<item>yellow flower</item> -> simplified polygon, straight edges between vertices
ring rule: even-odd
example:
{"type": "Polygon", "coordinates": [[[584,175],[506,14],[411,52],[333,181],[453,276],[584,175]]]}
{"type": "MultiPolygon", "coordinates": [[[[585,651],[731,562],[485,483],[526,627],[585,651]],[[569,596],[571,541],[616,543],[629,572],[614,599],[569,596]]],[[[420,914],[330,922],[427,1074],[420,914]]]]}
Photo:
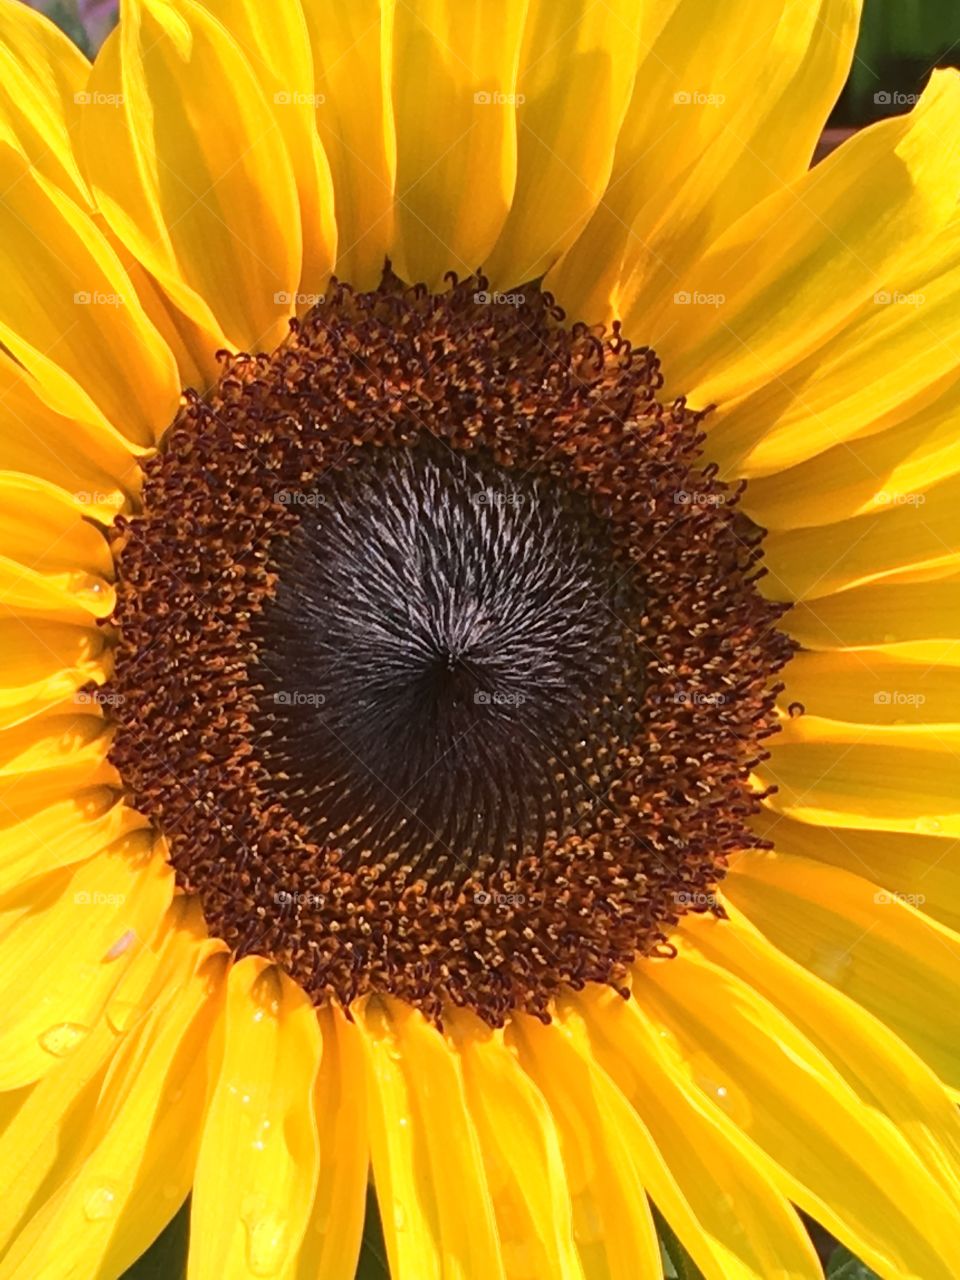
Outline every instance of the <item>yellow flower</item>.
{"type": "Polygon", "coordinates": [[[0,933],[0,1280],[113,1280],[147,1248],[192,1190],[189,1280],[352,1278],[371,1177],[396,1280],[628,1280],[662,1275],[651,1201],[710,1280],[810,1280],[823,1274],[797,1211],[813,1216],[887,1280],[953,1280],[960,1272],[960,1063],[957,1046],[960,653],[958,623],[960,80],[938,72],[912,111],[869,128],[811,171],[809,157],[853,57],[858,0],[129,0],[93,67],[50,24],[16,0],[0,0],[0,933]]]}

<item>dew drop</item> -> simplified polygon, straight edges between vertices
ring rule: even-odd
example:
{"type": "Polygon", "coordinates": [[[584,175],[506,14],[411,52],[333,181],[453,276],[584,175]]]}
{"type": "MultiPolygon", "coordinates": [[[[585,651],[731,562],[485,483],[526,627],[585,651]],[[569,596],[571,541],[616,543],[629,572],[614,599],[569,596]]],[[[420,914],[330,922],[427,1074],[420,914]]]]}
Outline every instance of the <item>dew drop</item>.
{"type": "Polygon", "coordinates": [[[137,934],[135,929],[127,929],[112,945],[104,955],[104,961],[112,961],[122,955],[132,947],[137,939],[137,934]]]}
{"type": "Polygon", "coordinates": [[[111,1216],[116,1211],[116,1191],[108,1185],[99,1185],[86,1194],[83,1200],[83,1213],[89,1221],[101,1221],[111,1216]]]}
{"type": "Polygon", "coordinates": [[[39,1037],[39,1043],[44,1050],[56,1057],[64,1057],[71,1053],[78,1046],[88,1033],[89,1028],[76,1023],[64,1022],[51,1027],[39,1037]]]}
{"type": "Polygon", "coordinates": [[[832,948],[820,952],[814,956],[810,964],[811,970],[825,981],[838,988],[842,988],[853,964],[853,957],[848,949],[832,948]]]}
{"type": "Polygon", "coordinates": [[[751,1120],[751,1111],[749,1102],[741,1091],[717,1079],[715,1075],[696,1073],[695,1082],[699,1089],[741,1128],[748,1128],[751,1120]]]}
{"type": "Polygon", "coordinates": [[[122,1035],[128,1031],[141,1013],[141,1007],[133,1001],[115,999],[107,1006],[106,1013],[107,1021],[114,1031],[122,1035]]]}
{"type": "Polygon", "coordinates": [[[942,829],[942,825],[940,821],[936,819],[927,817],[923,817],[916,820],[915,824],[915,828],[918,833],[933,834],[938,834],[942,829]]]}
{"type": "Polygon", "coordinates": [[[397,1231],[405,1230],[407,1221],[405,1209],[401,1201],[395,1200],[393,1206],[393,1220],[394,1226],[397,1231]]]}
{"type": "Polygon", "coordinates": [[[255,1211],[243,1217],[247,1237],[246,1244],[247,1261],[253,1276],[272,1277],[280,1271],[288,1250],[288,1233],[286,1219],[277,1212],[268,1209],[255,1211]]]}

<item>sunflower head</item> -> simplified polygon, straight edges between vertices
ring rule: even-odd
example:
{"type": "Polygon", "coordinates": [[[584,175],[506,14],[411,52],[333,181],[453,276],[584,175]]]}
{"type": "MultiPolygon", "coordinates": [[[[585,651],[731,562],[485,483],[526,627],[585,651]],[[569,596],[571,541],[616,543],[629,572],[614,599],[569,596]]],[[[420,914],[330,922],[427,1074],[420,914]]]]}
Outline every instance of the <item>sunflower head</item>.
{"type": "Polygon", "coordinates": [[[189,1279],[352,1280],[371,1183],[393,1280],[660,1280],[660,1234],[709,1280],[823,1280],[801,1209],[890,1280],[954,1280],[960,1271],[960,1131],[956,1043],[940,1011],[956,1003],[956,655],[958,223],[960,80],[937,74],[911,115],[881,121],[811,170],[812,148],[852,59],[857,0],[757,0],[756,11],[706,0],[354,0],[129,0],[93,65],[19,0],[0,0],[0,502],[0,993],[0,1280],[117,1280],[191,1195],[189,1279]]]}

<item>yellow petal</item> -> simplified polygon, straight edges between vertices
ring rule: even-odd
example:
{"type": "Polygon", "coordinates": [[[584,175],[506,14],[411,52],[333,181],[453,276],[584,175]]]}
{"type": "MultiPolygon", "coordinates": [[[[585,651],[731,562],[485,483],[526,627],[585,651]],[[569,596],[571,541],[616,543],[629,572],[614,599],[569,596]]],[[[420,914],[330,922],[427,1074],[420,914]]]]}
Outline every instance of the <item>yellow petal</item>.
{"type": "Polygon", "coordinates": [[[781,950],[871,1012],[907,1044],[953,1089],[960,1087],[960,1058],[952,1025],[942,1010],[956,1006],[960,936],[917,911],[908,903],[849,872],[794,856],[766,854],[739,856],[724,883],[725,895],[781,950]]]}
{"type": "Polygon", "coordinates": [[[92,1131],[99,1120],[97,1104],[107,1071],[118,1047],[158,1007],[169,1001],[188,981],[202,959],[216,944],[205,943],[203,921],[197,900],[176,896],[154,939],[133,951],[133,957],[103,1015],[66,1055],[29,1090],[0,1138],[0,1163],[9,1176],[4,1196],[0,1201],[0,1250],[64,1186],[80,1165],[92,1131]]]}
{"type": "Polygon", "coordinates": [[[476,1128],[497,1222],[505,1274],[511,1280],[535,1276],[555,1276],[582,1280],[583,1272],[574,1240],[572,1210],[557,1131],[545,1100],[520,1067],[517,1057],[505,1043],[502,1030],[492,1030],[473,1015],[458,1009],[447,1021],[460,1056],[468,1109],[476,1128]]]}
{"type": "Polygon", "coordinates": [[[668,0],[642,8],[641,47],[633,97],[619,138],[610,183],[587,229],[545,282],[572,316],[592,323],[620,316],[627,320],[627,334],[636,344],[651,340],[650,321],[683,285],[677,281],[708,246],[747,209],[802,175],[845,76],[857,35],[859,0],[830,0],[801,4],[767,0],[753,6],[751,38],[744,42],[740,13],[718,0],[668,0]]]}
{"type": "Polygon", "coordinates": [[[878,1020],[778,951],[732,907],[730,919],[723,921],[710,917],[688,915],[682,924],[681,935],[709,958],[751,985],[792,1021],[833,1065],[888,1132],[893,1148],[906,1144],[955,1201],[960,1195],[960,1115],[949,1095],[932,1071],[895,1035],[878,1020]]]}
{"type": "MultiPolygon", "coordinates": [[[[824,346],[734,404],[721,405],[710,420],[710,453],[726,474],[753,477],[769,475],[812,458],[825,449],[873,436],[891,426],[899,428],[916,408],[918,414],[928,411],[927,401],[947,378],[955,382],[955,351],[960,334],[960,222],[956,219],[914,249],[914,258],[897,265],[889,277],[878,279],[874,290],[861,298],[844,327],[824,346]]],[[[893,448],[877,460],[896,464],[900,442],[895,436],[886,442],[893,448]]],[[[882,464],[877,470],[875,490],[894,489],[882,464]]],[[[828,488],[834,490],[847,469],[842,465],[834,472],[828,488]]]]}
{"type": "Polygon", "coordinates": [[[316,1189],[319,1159],[313,1089],[321,1054],[321,1043],[314,1008],[296,984],[262,959],[250,957],[235,964],[230,974],[225,1015],[223,1059],[210,1107],[204,1122],[193,1193],[188,1271],[189,1280],[211,1280],[226,1273],[232,1277],[292,1276],[316,1189]]]}
{"type": "Polygon", "coordinates": [[[103,785],[116,786],[120,782],[116,772],[106,759],[110,738],[101,715],[93,708],[78,709],[75,704],[68,713],[61,705],[0,733],[0,806],[6,815],[27,817],[34,812],[37,801],[52,803],[85,788],[103,785]]]}
{"type": "Polygon", "coordinates": [[[181,388],[191,387],[203,391],[216,384],[222,371],[222,365],[207,333],[177,308],[170,297],[116,236],[111,232],[111,240],[151,321],[166,342],[177,365],[181,388]]]}
{"type": "Polygon", "coordinates": [[[332,1003],[317,1012],[322,1040],[322,1058],[316,1082],[315,1111],[319,1133],[320,1163],[316,1194],[296,1273],[298,1280],[347,1280],[354,1275],[362,1238],[369,1167],[364,1092],[357,1085],[364,1071],[363,1049],[356,1026],[332,1003]]]}
{"type": "Polygon", "coordinates": [[[90,64],[74,43],[52,21],[16,0],[2,0],[0,7],[0,120],[11,130],[29,160],[44,175],[81,204],[90,205],[90,198],[74,154],[74,139],[90,64]]]}
{"type": "MultiPolygon", "coordinates": [[[[751,480],[743,500],[744,509],[759,524],[768,529],[789,529],[832,522],[869,512],[877,512],[903,505],[924,505],[926,492],[940,481],[955,477],[960,469],[960,439],[956,428],[960,413],[960,381],[951,376],[950,383],[934,400],[898,419],[895,425],[854,443],[840,443],[805,461],[768,476],[751,480]]],[[[860,386],[871,386],[871,395],[861,397],[865,407],[872,401],[874,380],[869,376],[860,386]]],[[[711,454],[718,455],[721,440],[711,441],[711,454]]]]}
{"type": "Polygon", "coordinates": [[[676,960],[642,963],[635,968],[634,994],[641,1005],[670,1032],[677,1047],[674,1059],[678,1079],[734,1119],[744,1151],[754,1150],[758,1162],[792,1200],[819,1220],[887,1280],[948,1280],[958,1268],[957,1201],[945,1194],[917,1157],[865,1108],[837,1070],[793,1024],[747,984],[686,947],[676,960]]]}
{"type": "Polygon", "coordinates": [[[558,1132],[573,1214],[573,1233],[585,1276],[624,1280],[659,1280],[661,1273],[660,1251],[644,1189],[618,1123],[615,1092],[587,1055],[575,1051],[570,1027],[556,1023],[548,1027],[525,1015],[510,1022],[507,1039],[518,1048],[521,1062],[546,1100],[558,1132]]]}
{"type": "Polygon", "coordinates": [[[169,294],[174,304],[206,333],[209,348],[270,349],[284,336],[300,276],[302,259],[299,203],[288,154],[273,111],[242,52],[220,24],[191,0],[130,0],[119,31],[107,39],[97,58],[88,87],[94,101],[83,116],[83,147],[87,174],[100,210],[120,240],[169,294]]]}
{"type": "Polygon", "coordinates": [[[295,305],[299,313],[308,309],[326,286],[336,257],[337,229],[334,213],[334,197],[330,166],[318,136],[315,118],[320,106],[304,10],[298,0],[282,0],[267,7],[253,0],[202,0],[203,6],[221,22],[239,46],[258,79],[267,100],[273,107],[277,126],[285,144],[297,189],[303,238],[303,261],[295,305]]]}
{"type": "Polygon", "coordinates": [[[28,913],[18,915],[16,902],[2,912],[13,920],[1,938],[0,990],[6,1011],[0,1043],[0,1089],[16,1088],[42,1076],[64,1052],[69,1052],[100,1015],[139,945],[154,934],[172,898],[173,870],[153,852],[153,835],[138,831],[123,838],[111,848],[79,864],[53,872],[29,888],[28,913]]]}
{"type": "Polygon", "coordinates": [[[91,682],[99,686],[107,677],[107,665],[103,632],[93,627],[74,626],[32,618],[0,617],[0,652],[5,656],[0,681],[0,730],[15,725],[35,714],[75,696],[82,686],[91,682]]]}
{"type": "Polygon", "coordinates": [[[714,299],[716,305],[679,305],[672,330],[649,334],[663,360],[668,382],[698,405],[729,402],[777,378],[841,331],[857,309],[911,261],[918,245],[941,233],[953,219],[960,180],[960,155],[944,144],[960,114],[960,74],[949,71],[936,73],[913,113],[865,129],[805,176],[769,198],[734,224],[676,286],[683,297],[714,299]],[[785,290],[790,294],[790,307],[783,307],[785,290]]]}
{"type": "Polygon", "coordinates": [[[147,827],[147,818],[122,803],[116,803],[114,795],[104,787],[50,804],[22,820],[8,821],[0,827],[0,899],[33,878],[71,865],[96,855],[130,833],[147,827]]]}
{"type": "Polygon", "coordinates": [[[82,624],[96,618],[106,618],[113,610],[116,601],[113,588],[98,577],[71,570],[56,572],[41,572],[0,555],[0,617],[9,614],[35,614],[47,619],[82,624]]]}
{"type": "Polygon", "coordinates": [[[634,1109],[617,1117],[647,1190],[707,1280],[764,1280],[774,1275],[795,1280],[821,1280],[822,1272],[808,1237],[790,1203],[770,1181],[753,1156],[742,1151],[733,1121],[721,1110],[699,1101],[679,1083],[676,1065],[666,1050],[669,1031],[652,1020],[635,999],[624,1000],[609,988],[590,985],[579,999],[564,1000],[564,1020],[570,1017],[567,1005],[584,1023],[591,1051],[634,1109]]]}
{"type": "Polygon", "coordinates": [[[601,197],[610,176],[618,133],[630,100],[637,63],[642,8],[632,0],[619,0],[601,5],[582,0],[561,7],[551,0],[531,0],[523,38],[517,87],[518,171],[512,206],[484,270],[494,287],[506,289],[542,276],[579,234],[601,197]]]}
{"type": "Polygon", "coordinates": [[[877,831],[819,826],[784,818],[765,807],[753,822],[759,833],[774,842],[778,851],[828,863],[862,877],[960,933],[960,846],[941,835],[877,831]]]}
{"type": "Polygon", "coordinates": [[[82,404],[87,421],[98,414],[132,442],[150,446],[174,417],[179,395],[177,372],[172,356],[141,307],[128,276],[91,218],[50,182],[28,169],[22,156],[7,145],[0,145],[0,258],[5,286],[0,298],[0,339],[9,351],[44,386],[43,399],[66,415],[82,404]]]}
{"type": "Polygon", "coordinates": [[[805,647],[820,650],[852,648],[883,652],[901,660],[960,665],[960,577],[952,576],[937,583],[935,592],[925,583],[882,582],[796,606],[788,612],[781,625],[805,647]]]}
{"type": "Polygon", "coordinates": [[[334,0],[310,0],[304,6],[312,46],[317,97],[316,125],[331,166],[339,237],[336,274],[359,289],[373,289],[379,284],[394,231],[394,199],[396,180],[396,139],[391,88],[394,3],[390,0],[355,0],[347,6],[334,0]]]}
{"type": "MultiPolygon", "coordinates": [[[[876,726],[931,726],[930,735],[934,744],[941,736],[940,724],[960,724],[960,671],[953,667],[896,661],[887,655],[842,650],[829,653],[801,652],[792,659],[784,673],[785,690],[778,699],[781,709],[804,707],[806,713],[814,716],[876,726]]],[[[786,726],[787,738],[775,740],[774,749],[783,741],[795,740],[789,734],[800,726],[795,722],[786,726]]],[[[901,739],[907,749],[913,740],[901,739]]]]}
{"type": "Polygon", "coordinates": [[[467,276],[484,263],[503,225],[513,197],[517,171],[516,78],[528,0],[461,0],[453,7],[445,0],[423,0],[415,6],[398,4],[394,18],[392,90],[397,140],[397,228],[391,253],[394,269],[403,279],[439,288],[447,271],[467,276]]]}
{"type": "Polygon", "coordinates": [[[941,568],[955,571],[960,555],[957,545],[957,504],[960,499],[960,477],[952,477],[924,493],[907,495],[906,500],[888,504],[878,510],[833,523],[771,533],[764,542],[764,563],[770,573],[764,584],[765,592],[778,601],[816,599],[849,588],[859,586],[908,570],[941,568]]]}
{"type": "Polygon", "coordinates": [[[204,1116],[212,1065],[208,1051],[222,997],[226,960],[222,955],[210,958],[121,1048],[102,1087],[94,1122],[81,1154],[78,1169],[31,1220],[15,1241],[0,1273],[11,1280],[83,1280],[95,1275],[119,1275],[138,1258],[173,1216],[188,1191],[204,1116]]]}
{"type": "Polygon", "coordinates": [[[767,803],[775,812],[815,824],[902,832],[960,834],[960,726],[913,726],[875,727],[801,716],[785,723],[784,734],[773,743],[771,758],[756,769],[761,784],[778,787],[767,803]]]}
{"type": "Polygon", "coordinates": [[[94,410],[86,415],[78,387],[72,404],[61,406],[60,412],[46,403],[43,397],[47,387],[6,354],[0,351],[0,399],[4,408],[0,420],[0,465],[3,469],[37,475],[74,495],[94,519],[110,522],[139,484],[139,470],[130,444],[94,410]]]}
{"type": "Polygon", "coordinates": [[[419,1012],[397,1000],[375,997],[353,1007],[365,1048],[367,1103],[373,1170],[391,1276],[396,1280],[443,1280],[447,1275],[505,1280],[492,1203],[485,1177],[477,1134],[468,1111],[457,1055],[419,1012]]]}
{"type": "Polygon", "coordinates": [[[73,496],[42,480],[19,473],[0,471],[0,554],[30,566],[53,570],[78,569],[105,579],[113,578],[113,558],[103,531],[86,519],[84,509],[73,496]]]}

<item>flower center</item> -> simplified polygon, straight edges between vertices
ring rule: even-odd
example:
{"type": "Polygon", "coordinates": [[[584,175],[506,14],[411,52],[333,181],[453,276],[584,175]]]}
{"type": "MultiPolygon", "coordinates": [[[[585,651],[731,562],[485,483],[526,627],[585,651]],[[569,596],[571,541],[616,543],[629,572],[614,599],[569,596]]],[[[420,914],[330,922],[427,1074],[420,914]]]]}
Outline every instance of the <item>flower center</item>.
{"type": "Polygon", "coordinates": [[[580,324],[567,329],[549,297],[532,290],[516,306],[491,303],[481,279],[432,295],[388,278],[376,293],[358,294],[339,284],[271,356],[231,358],[208,401],[190,392],[159,453],[145,465],[142,512],[116,521],[118,596],[112,706],[118,719],[111,756],[134,803],[164,831],[181,886],[200,895],[210,927],[242,954],[255,951],[281,962],[319,1002],[384,991],[407,999],[438,1020],[449,1003],[469,1007],[494,1025],[518,1008],[548,1018],[552,996],[564,986],[599,980],[620,987],[635,956],[668,953],[668,931],[684,911],[712,909],[728,851],[757,844],[747,825],[760,800],[748,780],[774,724],[772,677],[791,652],[775,625],[780,611],[756,592],[760,534],[737,510],[737,494],[699,464],[701,414],[656,400],[660,374],[654,353],[580,324]]]}
{"type": "Polygon", "coordinates": [[[545,479],[500,467],[484,453],[465,454],[433,440],[410,450],[359,448],[348,469],[324,474],[310,491],[283,495],[291,506],[301,499],[300,525],[276,551],[277,586],[254,625],[258,656],[250,676],[263,686],[255,726],[268,786],[316,842],[338,847],[345,867],[370,862],[410,866],[414,875],[457,882],[481,868],[511,864],[579,830],[586,833],[614,773],[615,747],[626,748],[636,733],[643,682],[643,659],[631,631],[642,615],[632,569],[614,553],[607,530],[584,499],[545,479]]]}

